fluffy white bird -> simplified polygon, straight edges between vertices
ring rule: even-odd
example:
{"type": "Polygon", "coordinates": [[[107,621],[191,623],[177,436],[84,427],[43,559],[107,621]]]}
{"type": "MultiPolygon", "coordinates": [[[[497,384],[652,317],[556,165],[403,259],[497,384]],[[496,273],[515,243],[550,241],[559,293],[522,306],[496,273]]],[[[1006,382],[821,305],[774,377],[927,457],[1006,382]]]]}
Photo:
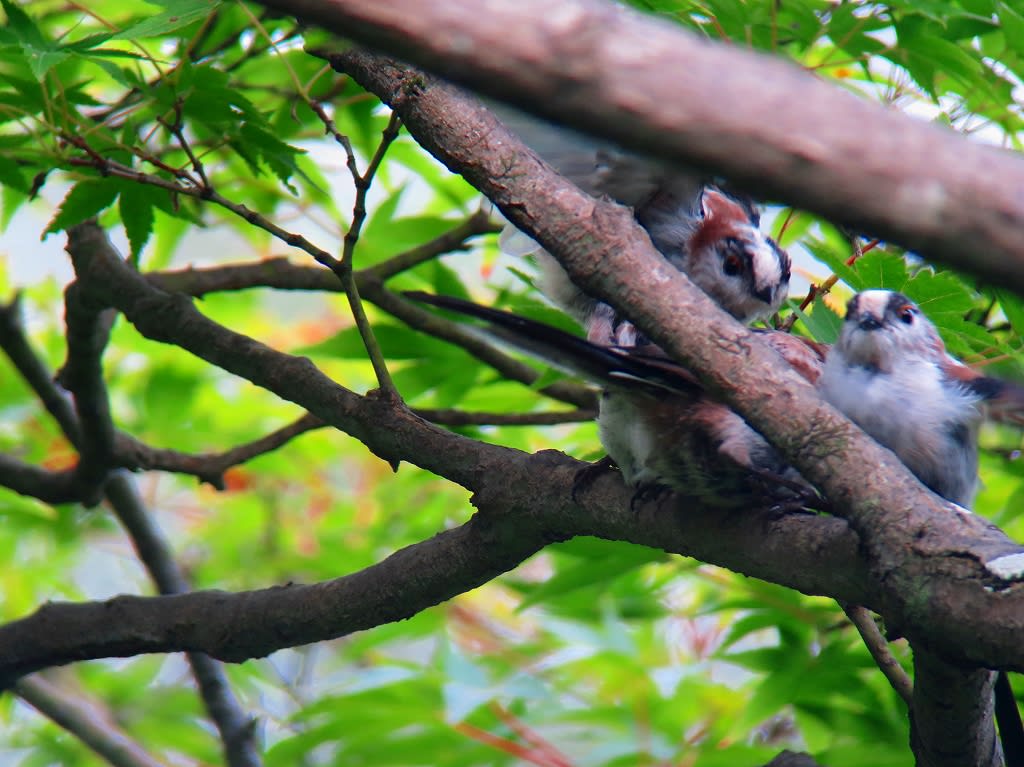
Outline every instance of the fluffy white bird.
{"type": "Polygon", "coordinates": [[[913,302],[901,293],[885,290],[868,290],[851,298],[838,342],[830,350],[818,385],[823,396],[877,441],[892,450],[920,481],[939,495],[969,509],[978,485],[978,431],[984,418],[1024,425],[1024,391],[1021,386],[979,373],[949,355],[935,327],[913,302]]]}

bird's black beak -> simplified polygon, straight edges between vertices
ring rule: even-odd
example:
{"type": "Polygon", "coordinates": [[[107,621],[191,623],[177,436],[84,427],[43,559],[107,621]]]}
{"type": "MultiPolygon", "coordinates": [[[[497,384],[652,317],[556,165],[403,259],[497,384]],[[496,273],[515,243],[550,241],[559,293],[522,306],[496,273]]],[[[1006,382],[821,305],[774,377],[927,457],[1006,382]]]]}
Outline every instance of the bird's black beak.
{"type": "Polygon", "coordinates": [[[756,298],[769,305],[773,302],[774,294],[774,289],[771,287],[766,287],[759,290],[755,290],[753,294],[756,298]]]}

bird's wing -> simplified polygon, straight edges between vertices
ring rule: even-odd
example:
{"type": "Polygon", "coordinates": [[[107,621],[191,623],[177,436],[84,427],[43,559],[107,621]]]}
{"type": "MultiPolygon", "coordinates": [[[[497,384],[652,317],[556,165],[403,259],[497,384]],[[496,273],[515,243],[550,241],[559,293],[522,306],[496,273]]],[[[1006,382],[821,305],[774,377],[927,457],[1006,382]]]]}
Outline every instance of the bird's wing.
{"type": "Polygon", "coordinates": [[[990,420],[1024,428],[1024,387],[1016,383],[984,374],[964,364],[948,355],[944,355],[941,366],[945,375],[976,395],[981,399],[985,417],[990,420]]]}
{"type": "Polygon", "coordinates": [[[588,194],[599,197],[606,196],[630,207],[640,207],[657,196],[667,195],[673,199],[693,201],[699,192],[702,184],[697,174],[672,169],[663,161],[657,161],[623,150],[611,142],[603,141],[533,116],[502,103],[484,100],[488,109],[542,159],[588,194]]]}

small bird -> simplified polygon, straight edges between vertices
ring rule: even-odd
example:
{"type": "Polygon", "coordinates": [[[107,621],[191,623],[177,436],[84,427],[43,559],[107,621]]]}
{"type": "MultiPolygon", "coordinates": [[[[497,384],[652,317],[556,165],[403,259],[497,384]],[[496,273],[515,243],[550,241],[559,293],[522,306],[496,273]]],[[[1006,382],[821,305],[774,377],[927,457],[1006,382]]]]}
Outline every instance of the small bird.
{"type": "MultiPolygon", "coordinates": [[[[579,375],[602,386],[601,412],[598,421],[601,442],[635,493],[634,501],[668,488],[709,503],[734,505],[741,498],[763,497],[766,487],[784,492],[787,500],[804,499],[809,501],[816,496],[767,441],[730,408],[708,396],[699,380],[684,367],[668,358],[657,345],[633,343],[631,326],[624,322],[615,328],[612,335],[626,333],[630,342],[624,345],[597,344],[536,321],[453,297],[413,292],[405,294],[408,298],[486,321],[488,334],[572,374],[579,375]]],[[[814,382],[825,359],[822,346],[811,341],[778,331],[766,331],[762,335],[792,366],[814,382]]]]}
{"type": "Polygon", "coordinates": [[[970,509],[978,484],[978,431],[985,418],[1024,426],[1024,390],[1018,385],[979,373],[949,355],[936,329],[913,302],[901,293],[887,290],[869,290],[856,294],[849,302],[840,337],[829,352],[818,385],[821,395],[882,445],[893,451],[921,482],[942,497],[970,509]]]}
{"type": "MultiPolygon", "coordinates": [[[[828,353],[818,384],[821,395],[877,441],[894,452],[915,476],[936,494],[969,510],[978,486],[978,432],[984,418],[1024,426],[1024,390],[1018,385],[979,373],[949,355],[933,323],[903,294],[887,290],[871,290],[858,293],[849,301],[840,338],[828,353]]],[[[995,712],[1007,765],[1024,765],[1024,729],[1007,673],[999,672],[995,687],[995,712]]]]}
{"type": "MultiPolygon", "coordinates": [[[[549,123],[503,105],[488,103],[489,109],[545,161],[589,195],[609,198],[633,208],[637,220],[647,231],[656,249],[728,312],[745,324],[767,317],[776,311],[787,296],[791,269],[790,257],[759,229],[760,218],[752,202],[740,196],[732,195],[696,176],[549,123]]],[[[541,272],[538,287],[551,301],[582,324],[590,340],[600,343],[609,342],[608,327],[617,313],[576,286],[554,258],[530,238],[510,225],[501,236],[502,250],[513,255],[535,254],[541,272]]]]}

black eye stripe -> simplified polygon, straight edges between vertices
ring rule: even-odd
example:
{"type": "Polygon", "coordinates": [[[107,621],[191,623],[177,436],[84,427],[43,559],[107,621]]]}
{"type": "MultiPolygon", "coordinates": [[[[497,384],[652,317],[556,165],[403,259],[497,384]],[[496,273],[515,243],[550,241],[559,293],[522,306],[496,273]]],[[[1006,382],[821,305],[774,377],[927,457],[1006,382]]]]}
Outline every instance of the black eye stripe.
{"type": "Polygon", "coordinates": [[[751,262],[751,255],[747,247],[747,243],[735,237],[727,237],[722,240],[724,247],[720,249],[724,263],[730,256],[738,259],[743,270],[749,270],[751,262]]]}
{"type": "Polygon", "coordinates": [[[914,303],[907,297],[901,293],[894,292],[889,298],[888,304],[886,308],[887,313],[894,314],[898,316],[900,311],[905,307],[915,308],[914,303]]]}

